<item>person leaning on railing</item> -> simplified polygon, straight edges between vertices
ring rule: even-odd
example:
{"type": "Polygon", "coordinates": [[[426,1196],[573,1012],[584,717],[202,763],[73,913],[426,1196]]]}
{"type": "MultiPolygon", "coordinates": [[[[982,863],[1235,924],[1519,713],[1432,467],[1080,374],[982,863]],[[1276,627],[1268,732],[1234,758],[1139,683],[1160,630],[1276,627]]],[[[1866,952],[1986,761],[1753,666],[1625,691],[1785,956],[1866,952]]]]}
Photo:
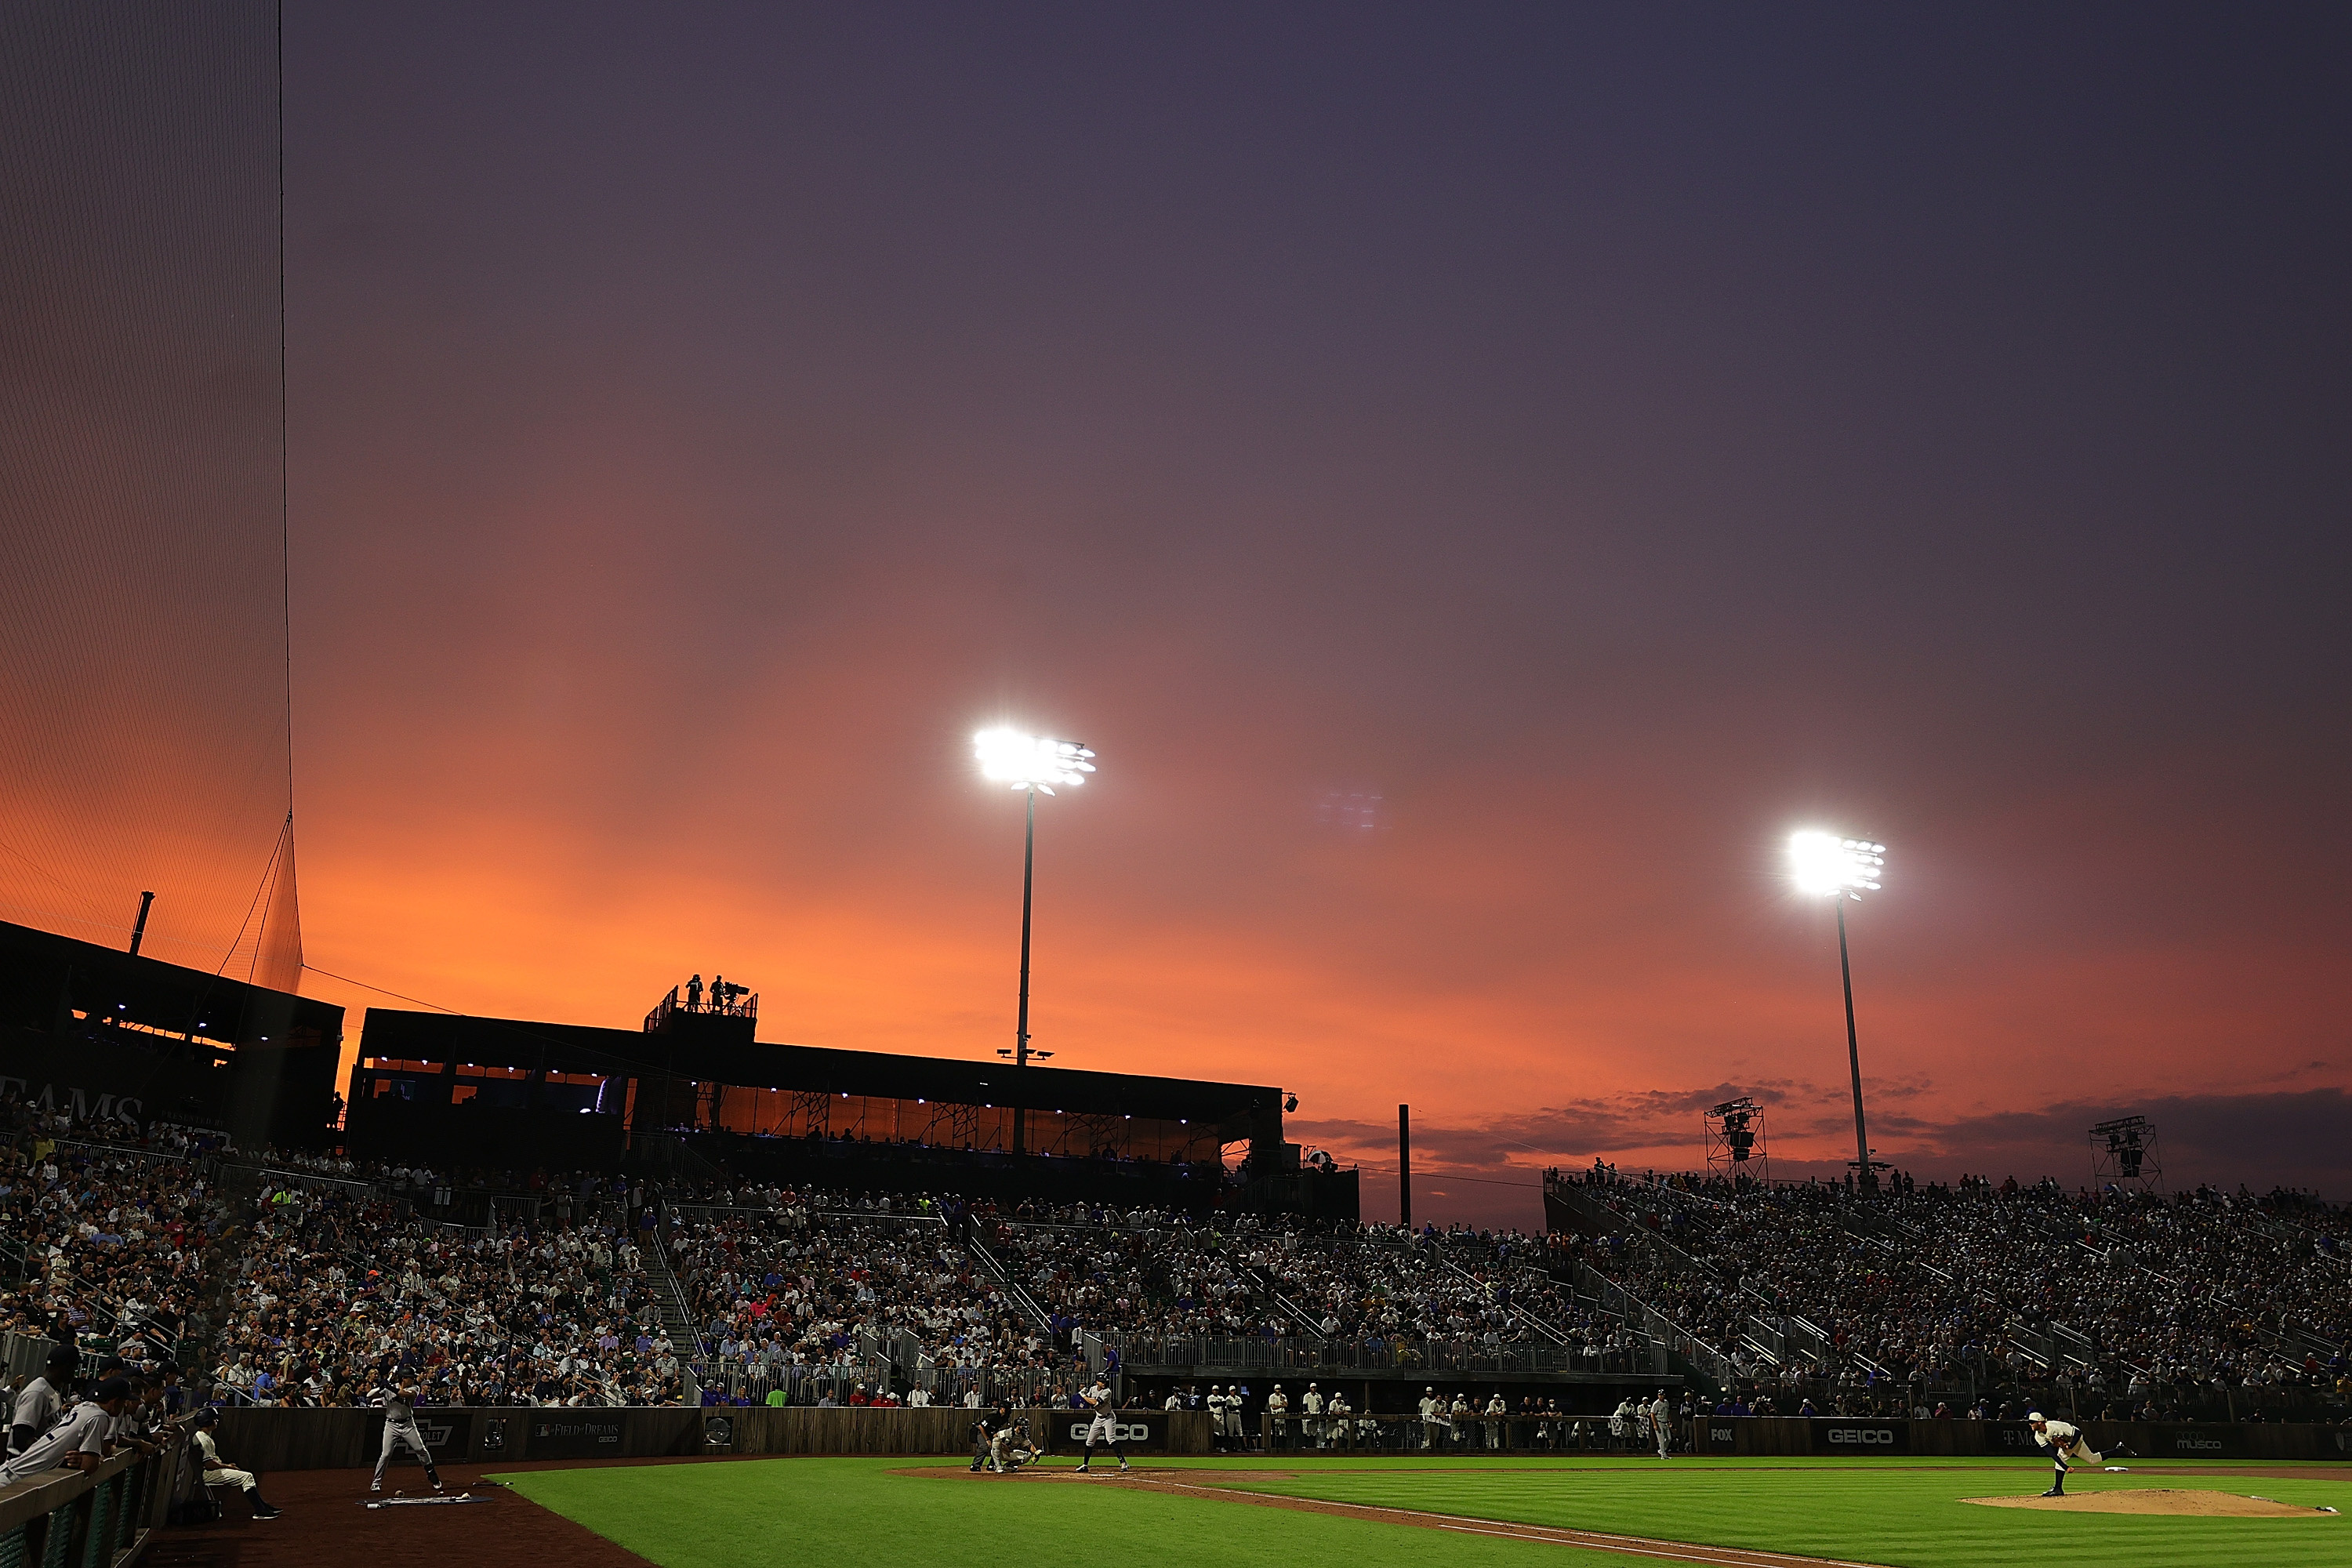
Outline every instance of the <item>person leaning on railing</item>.
{"type": "Polygon", "coordinates": [[[0,1464],[0,1487],[60,1468],[92,1470],[104,1457],[114,1421],[131,1406],[134,1396],[128,1380],[109,1377],[7,1464],[0,1464]]]}

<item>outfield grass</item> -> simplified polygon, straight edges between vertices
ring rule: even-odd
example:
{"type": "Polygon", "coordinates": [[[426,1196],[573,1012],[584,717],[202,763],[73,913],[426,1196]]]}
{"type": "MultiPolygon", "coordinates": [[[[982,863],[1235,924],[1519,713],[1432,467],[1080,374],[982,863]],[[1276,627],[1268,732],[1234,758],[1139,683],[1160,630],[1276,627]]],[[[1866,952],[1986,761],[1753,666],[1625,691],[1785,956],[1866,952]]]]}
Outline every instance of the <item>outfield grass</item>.
{"type": "MultiPolygon", "coordinates": [[[[1918,1568],[2000,1563],[2027,1553],[2083,1568],[2352,1568],[2352,1519],[2237,1520],[2063,1515],[1967,1506],[1960,1498],[2038,1492],[2048,1470],[2012,1460],[1902,1460],[1499,1458],[1441,1456],[1394,1460],[1304,1456],[1282,1460],[1174,1460],[1181,1468],[1268,1473],[1235,1483],[1272,1494],[1795,1552],[1918,1568]]],[[[523,1472],[503,1477],[520,1492],[667,1568],[748,1568],[783,1557],[841,1568],[923,1568],[1054,1552],[1107,1552],[1145,1564],[1290,1567],[1309,1560],[1364,1568],[1549,1563],[1566,1568],[1626,1568],[1623,1555],[1110,1487],[926,1479],[892,1474],[921,1459],[800,1459],[523,1472]]],[[[2075,1489],[2127,1485],[2202,1487],[2352,1510],[2352,1483],[2340,1480],[2180,1476],[2137,1467],[2131,1476],[2077,1477],[2075,1489]]]]}
{"type": "MultiPolygon", "coordinates": [[[[1283,1495],[1855,1560],[1915,1568],[1952,1568],[2004,1562],[2022,1553],[2063,1561],[2077,1568],[2193,1568],[2220,1563],[2247,1568],[2352,1568],[2352,1518],[2246,1520],[2067,1514],[1969,1506],[1959,1499],[2037,1493],[2049,1480],[2048,1467],[2006,1459],[1825,1460],[1601,1461],[1590,1468],[1544,1469],[1562,1461],[1535,1460],[1468,1474],[1397,1468],[1393,1473],[1319,1464],[1297,1479],[1243,1483],[1250,1489],[1283,1495]]],[[[2130,1475],[2077,1475],[2069,1485],[2076,1492],[2127,1487],[2200,1488],[2262,1496],[2287,1503],[2352,1510],[2352,1482],[2318,1479],[2189,1477],[2135,1465],[2130,1475]]]]}
{"type": "Polygon", "coordinates": [[[796,1458],[772,1461],[523,1472],[503,1477],[517,1491],[666,1568],[764,1568],[779,1561],[833,1568],[907,1568],[1050,1561],[1120,1563],[1122,1568],[1298,1568],[1319,1563],[1355,1568],[1525,1568],[1538,1561],[1561,1568],[1628,1568],[1628,1557],[1397,1527],[1338,1517],[1095,1486],[923,1479],[891,1475],[890,1470],[939,1460],[796,1458]]]}

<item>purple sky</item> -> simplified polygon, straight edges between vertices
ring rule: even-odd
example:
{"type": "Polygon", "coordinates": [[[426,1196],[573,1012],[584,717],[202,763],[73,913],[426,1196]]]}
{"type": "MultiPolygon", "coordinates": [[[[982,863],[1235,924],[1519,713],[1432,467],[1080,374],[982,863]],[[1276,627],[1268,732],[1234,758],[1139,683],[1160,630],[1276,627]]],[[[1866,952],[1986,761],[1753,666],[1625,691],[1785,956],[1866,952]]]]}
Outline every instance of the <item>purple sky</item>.
{"type": "Polygon", "coordinates": [[[690,970],[755,982],[770,1038],[975,1056],[1010,1038],[1019,808],[971,777],[967,735],[1001,719],[1089,741],[1103,773],[1042,812],[1036,1030],[1062,1064],[1227,1076],[1293,1088],[1307,1138],[1384,1163],[1399,1100],[1415,1103],[1430,1218],[1536,1219],[1531,1173],[1549,1162],[1696,1164],[1701,1106],[1728,1091],[1766,1097],[1785,1169],[1830,1172],[1852,1152],[1832,928],[1780,879],[1786,831],[1827,825],[1890,844],[1886,891],[1853,910],[1857,997],[1881,1152],[1925,1173],[2089,1176],[2083,1128],[2121,1110],[2158,1116],[2177,1175],[2346,1187],[2347,765],[2347,14],[2338,7],[674,7],[577,5],[290,10],[287,30],[298,822],[312,963],[464,1009],[625,1024],[690,970]]]}

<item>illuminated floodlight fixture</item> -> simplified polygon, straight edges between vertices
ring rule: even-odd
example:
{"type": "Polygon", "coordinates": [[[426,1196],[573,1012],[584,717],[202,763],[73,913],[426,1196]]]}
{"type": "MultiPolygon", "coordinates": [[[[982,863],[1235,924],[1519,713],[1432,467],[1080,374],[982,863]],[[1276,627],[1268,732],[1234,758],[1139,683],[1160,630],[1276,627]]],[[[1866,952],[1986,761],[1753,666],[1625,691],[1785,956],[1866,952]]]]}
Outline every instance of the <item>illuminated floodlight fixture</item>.
{"type": "Polygon", "coordinates": [[[984,777],[1007,784],[1015,790],[1034,789],[1053,795],[1056,784],[1074,786],[1084,784],[1086,775],[1095,772],[1093,751],[1077,742],[1024,734],[1006,726],[979,731],[974,737],[975,754],[984,777]]]}
{"type": "Polygon", "coordinates": [[[1885,845],[1807,829],[1792,835],[1790,843],[1790,868],[1797,889],[1806,895],[1836,897],[1842,894],[1858,900],[1863,891],[1878,890],[1885,863],[1885,845]]]}

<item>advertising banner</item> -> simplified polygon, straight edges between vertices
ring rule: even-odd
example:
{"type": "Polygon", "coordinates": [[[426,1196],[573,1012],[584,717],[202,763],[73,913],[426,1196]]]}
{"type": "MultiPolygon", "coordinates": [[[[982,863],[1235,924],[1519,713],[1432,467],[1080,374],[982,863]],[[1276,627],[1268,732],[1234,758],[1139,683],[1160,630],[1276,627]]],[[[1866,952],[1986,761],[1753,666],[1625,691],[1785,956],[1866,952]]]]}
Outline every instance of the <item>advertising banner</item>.
{"type": "Polygon", "coordinates": [[[2237,1432],[2228,1424],[2212,1423],[2197,1425],[2151,1425],[2142,1428],[2147,1437],[2145,1452],[2147,1458],[2241,1458],[2242,1447],[2237,1432]]]}
{"type": "Polygon", "coordinates": [[[1868,1455],[1898,1455],[1910,1453],[1910,1423],[1906,1420],[1815,1419],[1810,1423],[1812,1450],[1818,1454],[1868,1455]]]}
{"type": "Polygon", "coordinates": [[[530,1458],[569,1458],[617,1457],[624,1453],[623,1435],[626,1426],[623,1412],[616,1410],[607,1413],[565,1410],[531,1414],[529,1422],[529,1435],[525,1456],[530,1458]]]}
{"type": "MultiPolygon", "coordinates": [[[[436,1464],[466,1461],[469,1457],[473,1411],[420,1406],[414,1411],[418,1427],[436,1464]]],[[[381,1452],[383,1421],[380,1412],[373,1425],[371,1451],[381,1452]]]]}
{"type": "MultiPolygon", "coordinates": [[[[1167,1453],[1170,1413],[1160,1410],[1132,1409],[1114,1412],[1115,1431],[1118,1440],[1132,1453],[1167,1453]]],[[[1043,1441],[1048,1453],[1076,1453],[1083,1451],[1091,1417],[1087,1411],[1061,1409],[1042,1413],[1043,1441]]]]}

